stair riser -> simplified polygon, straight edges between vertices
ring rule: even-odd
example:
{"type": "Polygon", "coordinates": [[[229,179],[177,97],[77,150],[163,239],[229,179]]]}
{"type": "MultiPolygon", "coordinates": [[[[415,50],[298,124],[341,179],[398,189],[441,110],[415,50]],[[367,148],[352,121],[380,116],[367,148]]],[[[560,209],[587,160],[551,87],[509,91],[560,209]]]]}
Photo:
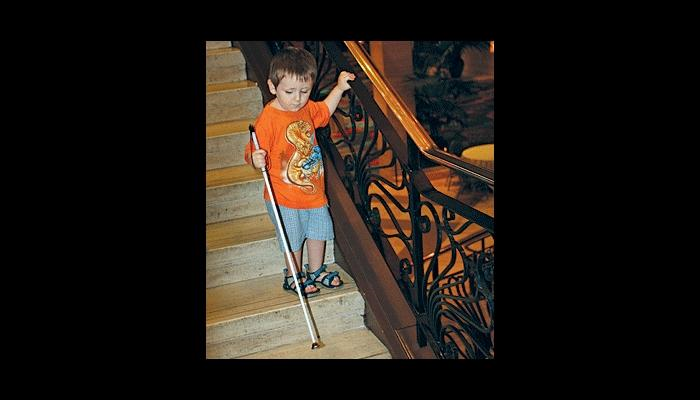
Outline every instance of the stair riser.
{"type": "Polygon", "coordinates": [[[206,190],[206,224],[213,223],[264,213],[267,213],[262,194],[264,183],[262,179],[255,181],[209,189],[206,190]]]}
{"type": "Polygon", "coordinates": [[[220,54],[206,55],[206,74],[207,84],[231,82],[246,80],[246,65],[242,53],[237,51],[220,54]]]}
{"type": "MultiPolygon", "coordinates": [[[[260,347],[267,345],[268,349],[283,344],[290,343],[303,338],[304,334],[308,335],[308,329],[305,322],[303,311],[297,301],[296,305],[276,310],[247,316],[207,327],[206,334],[207,347],[229,341],[237,342],[247,340],[247,345],[240,346],[242,350],[254,343],[257,351],[261,351],[260,347]],[[290,334],[286,342],[266,343],[260,336],[268,336],[275,333],[282,334],[288,329],[294,329],[299,327],[303,328],[298,331],[298,335],[290,334]]],[[[324,331],[333,332],[339,332],[364,326],[363,316],[365,303],[359,292],[355,291],[347,291],[340,295],[323,295],[317,300],[311,299],[309,306],[311,311],[311,315],[317,324],[320,336],[324,331]]],[[[294,294],[289,293],[290,301],[298,299],[294,294]]],[[[282,290],[280,280],[280,292],[282,290]]]]}
{"type": "MultiPolygon", "coordinates": [[[[276,347],[300,341],[308,341],[308,350],[311,351],[311,338],[303,314],[297,322],[298,323],[278,329],[264,332],[257,335],[241,337],[222,343],[206,346],[207,359],[226,359],[242,357],[262,351],[266,351],[276,347]]],[[[334,318],[325,319],[317,322],[320,336],[336,334],[348,329],[357,329],[363,326],[362,318],[352,315],[334,315],[334,318]]]]}
{"type": "Polygon", "coordinates": [[[352,359],[391,358],[386,347],[367,329],[357,329],[344,332],[338,335],[330,335],[325,332],[321,341],[321,347],[313,351],[309,351],[310,349],[309,340],[278,347],[271,350],[256,353],[243,356],[238,358],[251,359],[352,359]]]}
{"type": "Polygon", "coordinates": [[[228,47],[232,47],[231,45],[231,41],[206,41],[206,48],[207,50],[211,49],[215,49],[228,47]]]}
{"type": "Polygon", "coordinates": [[[262,110],[262,98],[260,90],[257,86],[208,93],[206,94],[206,123],[209,124],[232,120],[256,118],[262,110]]]}
{"type": "Polygon", "coordinates": [[[249,141],[249,135],[247,132],[244,134],[235,134],[208,138],[206,141],[206,166],[207,170],[239,165],[245,164],[244,155],[245,147],[249,141]]]}
{"type": "MultiPolygon", "coordinates": [[[[282,277],[282,269],[285,265],[284,256],[280,251],[277,238],[273,238],[265,240],[243,244],[219,250],[206,252],[206,266],[207,270],[206,283],[207,288],[214,287],[260,277],[278,274],[282,277]]],[[[331,264],[335,262],[334,253],[334,240],[326,241],[325,264],[331,264]]],[[[308,263],[308,256],[305,250],[303,256],[303,264],[308,263]]]]}
{"type": "Polygon", "coordinates": [[[248,79],[247,77],[245,65],[241,66],[231,66],[224,68],[209,69],[207,66],[206,80],[207,84],[234,82],[248,79]]]}
{"type": "MultiPolygon", "coordinates": [[[[288,315],[285,324],[266,330],[243,335],[219,343],[207,343],[206,348],[207,358],[234,358],[272,349],[276,347],[301,341],[309,340],[309,349],[310,351],[311,337],[300,307],[296,307],[297,312],[288,315]]],[[[325,335],[333,335],[347,330],[356,329],[364,327],[363,315],[355,312],[339,314],[339,309],[326,310],[330,313],[328,318],[314,318],[321,341],[325,335]]],[[[312,307],[312,315],[319,316],[318,312],[314,313],[312,307]]]]}

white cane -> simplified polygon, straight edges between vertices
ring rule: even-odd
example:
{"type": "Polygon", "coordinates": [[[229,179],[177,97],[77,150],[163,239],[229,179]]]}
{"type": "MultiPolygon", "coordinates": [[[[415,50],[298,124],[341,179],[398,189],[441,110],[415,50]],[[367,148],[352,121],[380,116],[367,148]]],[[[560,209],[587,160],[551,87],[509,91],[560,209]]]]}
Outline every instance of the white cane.
{"type": "MultiPolygon", "coordinates": [[[[292,276],[296,285],[297,293],[301,304],[312,341],[312,350],[319,347],[317,340],[318,334],[315,330],[310,321],[309,314],[306,304],[302,296],[300,283],[297,278],[296,270],[298,266],[297,265],[287,239],[283,223],[278,210],[274,194],[271,185],[267,168],[265,167],[261,168],[266,186],[272,206],[273,212],[280,235],[281,239],[283,242],[287,259],[290,267],[293,267],[292,276]]],[[[256,134],[255,134],[253,125],[249,125],[250,133],[256,150],[260,149],[256,134]]]]}

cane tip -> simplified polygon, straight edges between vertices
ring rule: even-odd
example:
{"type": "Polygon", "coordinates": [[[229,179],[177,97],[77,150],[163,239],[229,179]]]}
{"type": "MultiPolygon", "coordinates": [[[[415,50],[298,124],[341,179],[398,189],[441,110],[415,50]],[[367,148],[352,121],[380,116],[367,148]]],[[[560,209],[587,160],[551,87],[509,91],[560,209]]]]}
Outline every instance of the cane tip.
{"type": "Polygon", "coordinates": [[[317,348],[319,348],[319,343],[317,342],[313,342],[311,348],[313,350],[317,348]]]}

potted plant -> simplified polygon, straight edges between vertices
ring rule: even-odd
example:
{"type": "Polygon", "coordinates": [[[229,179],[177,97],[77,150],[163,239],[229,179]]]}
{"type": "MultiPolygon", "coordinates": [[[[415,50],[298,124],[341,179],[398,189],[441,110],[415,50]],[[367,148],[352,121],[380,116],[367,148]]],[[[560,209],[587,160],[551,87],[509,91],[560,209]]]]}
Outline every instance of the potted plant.
{"type": "Polygon", "coordinates": [[[468,47],[480,51],[488,51],[490,45],[488,41],[415,41],[413,49],[413,65],[415,80],[416,115],[419,121],[424,124],[438,146],[453,154],[460,155],[463,150],[474,142],[465,134],[465,130],[469,125],[469,117],[464,108],[465,101],[478,91],[478,86],[474,81],[461,79],[464,66],[462,51],[468,47]]]}

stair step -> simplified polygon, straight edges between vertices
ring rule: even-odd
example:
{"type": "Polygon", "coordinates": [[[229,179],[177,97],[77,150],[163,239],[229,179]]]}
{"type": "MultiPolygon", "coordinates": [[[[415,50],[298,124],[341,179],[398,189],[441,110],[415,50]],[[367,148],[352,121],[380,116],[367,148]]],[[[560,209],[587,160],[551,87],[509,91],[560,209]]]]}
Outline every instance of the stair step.
{"type": "Polygon", "coordinates": [[[267,213],[265,213],[213,224],[207,224],[206,229],[206,245],[207,251],[219,250],[241,244],[268,239],[275,236],[274,228],[267,213]]]}
{"type": "MultiPolygon", "coordinates": [[[[288,307],[299,307],[298,297],[282,289],[282,276],[281,271],[278,275],[263,277],[242,282],[234,283],[215,288],[206,289],[207,303],[207,327],[228,321],[260,315],[288,307]]],[[[344,283],[341,288],[333,289],[321,288],[321,293],[309,299],[310,303],[317,303],[329,297],[344,295],[356,290],[356,284],[349,275],[335,263],[328,267],[332,270],[338,270],[344,283]]],[[[207,338],[208,343],[214,342],[213,338],[207,338]]]]}
{"type": "Polygon", "coordinates": [[[264,184],[261,171],[247,164],[211,170],[206,172],[206,224],[213,223],[264,213],[266,210],[262,196],[264,184]]]}
{"type": "Polygon", "coordinates": [[[239,119],[241,120],[225,121],[206,125],[206,135],[207,139],[212,139],[223,136],[238,134],[244,134],[248,135],[249,133],[248,126],[254,124],[255,119],[239,119]]]}
{"type": "Polygon", "coordinates": [[[246,68],[246,63],[242,53],[239,49],[231,47],[225,47],[223,48],[207,49],[206,58],[206,81],[208,84],[215,83],[224,83],[229,82],[242,81],[247,79],[246,68]]]}
{"type": "Polygon", "coordinates": [[[245,146],[249,143],[249,133],[248,126],[254,123],[255,119],[241,119],[243,120],[228,121],[207,125],[206,130],[206,169],[209,170],[245,164],[244,155],[245,146]]]}
{"type": "Polygon", "coordinates": [[[216,93],[249,88],[257,88],[256,82],[248,80],[242,81],[230,82],[211,84],[207,84],[206,91],[207,89],[207,94],[216,93]]]}
{"type": "MultiPolygon", "coordinates": [[[[207,225],[206,230],[206,287],[209,288],[246,280],[280,273],[285,264],[283,255],[280,251],[271,220],[267,214],[260,214],[224,222],[207,225]]],[[[326,241],[326,248],[324,262],[329,265],[335,262],[334,250],[334,240],[326,241]]],[[[302,260],[303,264],[308,263],[308,255],[304,250],[302,260]]]]}
{"type": "Polygon", "coordinates": [[[382,353],[374,356],[366,357],[366,359],[393,359],[389,351],[382,353]]]}
{"type": "Polygon", "coordinates": [[[211,189],[234,185],[247,182],[253,180],[262,180],[263,178],[261,170],[253,167],[247,163],[242,165],[211,170],[206,172],[206,185],[207,189],[211,189]]]}
{"type": "MultiPolygon", "coordinates": [[[[235,47],[228,46],[228,47],[217,48],[211,49],[207,49],[206,54],[208,56],[223,55],[227,54],[238,53],[242,54],[240,49],[235,47]]],[[[245,62],[245,60],[242,61],[245,62]]]]}
{"type": "Polygon", "coordinates": [[[222,48],[231,47],[231,41],[206,41],[206,48],[207,50],[212,49],[222,48]]]}
{"type": "MultiPolygon", "coordinates": [[[[282,289],[282,275],[278,274],[208,289],[206,291],[206,343],[207,358],[234,358],[259,352],[300,341],[310,337],[298,296],[282,289]]],[[[358,291],[355,282],[338,265],[333,264],[330,269],[339,271],[341,278],[345,283],[342,288],[334,289],[322,288],[319,295],[308,300],[311,318],[322,338],[345,331],[364,327],[364,300],[358,291]]]]}
{"type": "Polygon", "coordinates": [[[227,121],[251,118],[256,118],[262,110],[262,96],[260,91],[255,82],[247,80],[244,81],[208,84],[206,90],[206,123],[209,124],[227,121]]]}
{"type": "Polygon", "coordinates": [[[366,328],[350,330],[336,334],[324,336],[319,340],[321,346],[311,351],[311,341],[310,337],[305,341],[298,342],[241,357],[247,359],[350,359],[391,358],[387,348],[377,338],[373,333],[366,328]]]}

